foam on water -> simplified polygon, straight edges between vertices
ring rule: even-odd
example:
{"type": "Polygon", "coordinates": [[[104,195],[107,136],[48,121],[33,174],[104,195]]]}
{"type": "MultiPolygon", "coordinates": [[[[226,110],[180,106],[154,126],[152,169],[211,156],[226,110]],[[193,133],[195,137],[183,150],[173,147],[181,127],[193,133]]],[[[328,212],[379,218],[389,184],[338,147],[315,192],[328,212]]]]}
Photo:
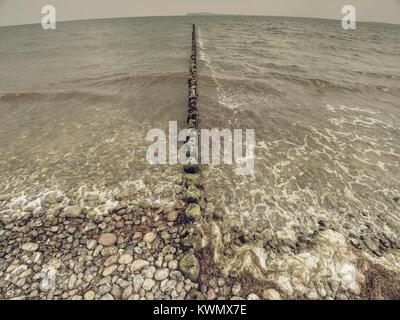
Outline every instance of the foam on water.
{"type": "MultiPolygon", "coordinates": [[[[342,290],[359,294],[367,271],[358,269],[360,256],[400,274],[399,253],[396,241],[400,234],[400,210],[395,196],[399,194],[400,164],[400,135],[397,85],[394,81],[399,75],[390,57],[377,57],[364,50],[351,49],[359,54],[357,61],[348,61],[350,52],[325,50],[323,42],[327,34],[336,33],[335,40],[341,43],[350,41],[344,33],[338,35],[334,24],[315,21],[324,32],[318,37],[313,36],[309,24],[302,21],[290,21],[303,32],[295,38],[288,27],[277,21],[254,19],[249,28],[241,28],[239,23],[231,26],[229,36],[225,31],[226,25],[221,26],[216,22],[202,26],[202,46],[207,48],[205,60],[210,64],[219,102],[225,101],[220,93],[227,93],[236,107],[234,113],[226,112],[221,108],[212,110],[208,121],[219,127],[254,128],[256,137],[254,174],[247,177],[236,177],[232,167],[210,167],[207,176],[207,197],[216,209],[222,212],[224,219],[216,230],[222,234],[214,239],[224,239],[228,229],[238,238],[233,246],[236,250],[233,259],[219,251],[217,256],[221,265],[227,265],[232,270],[245,269],[262,278],[271,280],[289,294],[302,296],[314,289],[313,281],[324,283],[329,278],[342,284],[342,290]],[[393,75],[381,80],[382,61],[393,75]],[[322,50],[330,59],[318,59],[322,50]],[[390,248],[382,248],[389,238],[392,244],[390,248]],[[357,282],[350,281],[349,274],[355,274],[357,282]],[[384,91],[377,83],[385,80],[384,91]],[[345,63],[347,69],[337,68],[345,63]],[[372,64],[376,72],[369,72],[372,64]],[[283,68],[286,64],[297,67],[283,68]],[[248,238],[243,245],[236,245],[248,238]]],[[[367,40],[354,39],[360,48],[368,44],[367,37],[379,31],[379,27],[364,25],[361,31],[367,40]]],[[[400,31],[393,28],[392,35],[400,31]]],[[[221,241],[221,251],[226,244],[221,241]]],[[[386,42],[382,45],[396,46],[386,42]]]]}
{"type": "Polygon", "coordinates": [[[200,27],[197,29],[198,34],[199,52],[200,59],[204,62],[206,67],[210,70],[212,78],[215,83],[218,96],[218,102],[222,105],[228,108],[233,110],[239,107],[237,103],[226,90],[224,86],[222,85],[217,72],[213,66],[212,62],[209,57],[206,53],[207,49],[204,43],[200,27]]]}

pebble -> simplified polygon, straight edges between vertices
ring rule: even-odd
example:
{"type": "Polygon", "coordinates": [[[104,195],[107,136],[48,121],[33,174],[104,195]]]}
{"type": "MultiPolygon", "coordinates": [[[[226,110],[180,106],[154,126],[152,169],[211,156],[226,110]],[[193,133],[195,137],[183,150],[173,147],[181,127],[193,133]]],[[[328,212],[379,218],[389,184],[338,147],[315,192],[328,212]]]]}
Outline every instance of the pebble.
{"type": "Polygon", "coordinates": [[[125,288],[124,289],[122,293],[122,298],[123,300],[127,300],[133,293],[133,286],[128,286],[125,288]]]}
{"type": "Polygon", "coordinates": [[[133,261],[133,259],[132,255],[128,254],[124,254],[119,257],[118,262],[120,264],[128,265],[129,264],[133,261]]]}
{"type": "Polygon", "coordinates": [[[149,232],[144,235],[143,240],[146,243],[151,243],[155,240],[156,236],[157,235],[153,232],[149,232]]]}
{"type": "Polygon", "coordinates": [[[76,274],[73,273],[70,277],[68,283],[68,289],[72,290],[75,286],[75,285],[77,278],[76,274]]]}
{"type": "Polygon", "coordinates": [[[38,244],[30,242],[26,243],[22,245],[22,250],[32,252],[36,251],[38,248],[39,247],[38,244]]]}
{"type": "Polygon", "coordinates": [[[274,289],[266,289],[263,294],[263,298],[267,300],[281,300],[281,296],[280,296],[279,292],[274,289]]]}
{"type": "Polygon", "coordinates": [[[106,267],[108,267],[112,265],[116,264],[119,258],[119,256],[117,255],[113,255],[109,257],[105,260],[104,265],[106,267]]]}
{"type": "Polygon", "coordinates": [[[69,206],[71,207],[67,207],[64,211],[65,216],[71,218],[75,218],[79,217],[82,211],[82,209],[80,207],[76,206],[69,206]]]}
{"type": "Polygon", "coordinates": [[[232,288],[232,294],[235,296],[239,296],[240,294],[241,288],[241,284],[239,283],[235,283],[232,288]]]}
{"type": "Polygon", "coordinates": [[[114,273],[114,272],[117,268],[117,265],[111,265],[113,266],[106,267],[103,272],[104,273],[102,273],[104,277],[106,277],[114,273]]]}
{"type": "Polygon", "coordinates": [[[89,240],[86,244],[86,246],[89,250],[93,250],[97,245],[97,241],[95,240],[89,240]]]}
{"type": "Polygon", "coordinates": [[[306,296],[307,299],[311,300],[315,300],[319,298],[318,293],[317,294],[316,290],[312,289],[310,290],[308,290],[305,296],[306,296]]]}
{"type": "Polygon", "coordinates": [[[166,215],[167,221],[171,222],[175,222],[177,220],[178,216],[178,212],[176,211],[170,211],[169,213],[168,211],[167,217],[166,215]]]}
{"type": "Polygon", "coordinates": [[[61,201],[58,201],[63,199],[58,198],[58,197],[56,192],[52,192],[48,194],[47,194],[44,199],[44,202],[48,204],[56,204],[56,203],[61,201]]]}
{"type": "Polygon", "coordinates": [[[134,240],[138,240],[142,238],[142,233],[140,232],[135,232],[132,238],[134,240]]]}
{"type": "Polygon", "coordinates": [[[150,291],[153,287],[155,285],[155,281],[152,279],[147,279],[149,278],[145,279],[142,286],[145,291],[150,291]]]}
{"type": "Polygon", "coordinates": [[[131,271],[133,272],[142,270],[142,269],[150,264],[148,261],[140,259],[133,261],[130,266],[131,271]]]}
{"type": "Polygon", "coordinates": [[[153,266],[149,266],[145,268],[141,271],[142,275],[146,278],[153,278],[156,271],[156,268],[153,266]]]}
{"type": "Polygon", "coordinates": [[[133,290],[136,293],[138,293],[140,288],[141,288],[145,279],[142,274],[137,274],[139,275],[134,276],[132,280],[133,290]]]}
{"type": "Polygon", "coordinates": [[[101,297],[101,300],[114,300],[114,297],[110,294],[109,293],[105,294],[105,295],[101,297]]]}
{"type": "Polygon", "coordinates": [[[84,300],[94,300],[95,296],[95,292],[91,290],[87,292],[84,295],[84,300]]]}
{"type": "Polygon", "coordinates": [[[164,279],[168,278],[169,274],[169,269],[165,268],[161,269],[159,269],[156,271],[154,276],[155,280],[160,281],[164,280],[164,279]]]}
{"type": "Polygon", "coordinates": [[[207,293],[207,300],[213,300],[217,298],[215,297],[217,297],[214,289],[209,289],[207,293]]]}
{"type": "Polygon", "coordinates": [[[254,293],[250,293],[247,298],[247,300],[260,300],[260,297],[254,293]]]}
{"type": "Polygon", "coordinates": [[[111,233],[105,233],[101,235],[99,239],[99,243],[103,245],[104,246],[111,246],[115,244],[117,240],[117,236],[115,234],[111,233]]]}
{"type": "Polygon", "coordinates": [[[176,260],[172,260],[168,262],[168,267],[170,270],[174,270],[178,269],[178,261],[176,260]]]}
{"type": "Polygon", "coordinates": [[[105,285],[102,285],[98,288],[97,293],[99,296],[103,296],[104,294],[108,293],[112,290],[112,286],[108,284],[103,284],[105,285]]]}

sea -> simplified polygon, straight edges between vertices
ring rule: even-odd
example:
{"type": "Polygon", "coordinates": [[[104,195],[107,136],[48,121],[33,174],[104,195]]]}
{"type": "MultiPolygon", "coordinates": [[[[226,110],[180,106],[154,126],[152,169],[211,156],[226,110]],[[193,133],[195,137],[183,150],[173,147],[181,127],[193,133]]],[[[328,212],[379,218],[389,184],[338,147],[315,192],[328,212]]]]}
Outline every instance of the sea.
{"type": "Polygon", "coordinates": [[[39,24],[0,28],[0,193],[0,215],[12,215],[27,209],[37,212],[41,210],[41,200],[50,192],[63,193],[67,202],[78,202],[105,214],[117,203],[115,196],[127,188],[134,188],[144,200],[169,204],[176,200],[176,183],[181,177],[181,167],[173,165],[150,165],[146,159],[147,133],[152,128],[167,130],[169,121],[176,121],[181,129],[185,126],[187,110],[187,82],[191,42],[191,25],[195,22],[197,30],[200,128],[253,129],[255,133],[254,171],[248,176],[236,176],[234,165],[206,165],[202,169],[203,187],[207,201],[207,212],[221,218],[213,222],[206,237],[213,244],[216,262],[229,270],[241,270],[270,281],[289,296],[328,296],[336,280],[340,289],[360,294],[369,275],[365,264],[378,265],[386,272],[400,273],[400,25],[358,22],[356,30],[343,30],[340,21],[302,18],[252,16],[209,16],[149,17],[59,22],[56,30],[44,31],[39,24]],[[94,193],[100,200],[95,205],[86,199],[94,193]]]}

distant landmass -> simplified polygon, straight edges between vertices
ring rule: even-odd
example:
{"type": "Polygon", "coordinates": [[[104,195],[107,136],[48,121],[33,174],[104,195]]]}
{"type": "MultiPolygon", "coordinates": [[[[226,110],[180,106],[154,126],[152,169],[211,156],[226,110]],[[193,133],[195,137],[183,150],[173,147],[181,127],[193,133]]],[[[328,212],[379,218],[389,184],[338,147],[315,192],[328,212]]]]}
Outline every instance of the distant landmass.
{"type": "Polygon", "coordinates": [[[188,16],[201,15],[217,15],[216,13],[204,12],[195,12],[193,13],[187,13],[188,16]]]}

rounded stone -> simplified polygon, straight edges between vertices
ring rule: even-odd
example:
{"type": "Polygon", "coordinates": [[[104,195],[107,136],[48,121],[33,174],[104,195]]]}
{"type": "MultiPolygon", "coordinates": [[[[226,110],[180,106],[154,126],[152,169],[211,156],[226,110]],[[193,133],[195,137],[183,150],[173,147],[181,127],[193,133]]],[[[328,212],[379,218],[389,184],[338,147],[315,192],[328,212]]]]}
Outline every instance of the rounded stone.
{"type": "Polygon", "coordinates": [[[312,300],[316,300],[318,299],[318,295],[316,291],[313,289],[312,289],[308,291],[305,296],[306,296],[307,299],[312,300]]]}
{"type": "Polygon", "coordinates": [[[120,264],[126,264],[124,265],[130,264],[133,260],[133,259],[132,255],[128,254],[124,254],[119,257],[118,262],[120,264]]]}
{"type": "Polygon", "coordinates": [[[159,269],[156,271],[154,276],[155,280],[160,281],[164,280],[164,279],[168,278],[169,272],[170,271],[166,268],[162,268],[164,269],[159,269]]]}
{"type": "Polygon", "coordinates": [[[155,283],[156,282],[152,279],[145,279],[142,286],[145,291],[150,291],[153,287],[155,283]]]}
{"type": "Polygon", "coordinates": [[[260,300],[260,298],[254,293],[250,293],[247,298],[247,300],[260,300]]]}
{"type": "Polygon", "coordinates": [[[82,210],[80,207],[76,206],[69,206],[71,207],[67,207],[64,211],[65,216],[71,218],[77,218],[81,214],[82,210]]]}
{"type": "Polygon", "coordinates": [[[93,250],[96,246],[97,245],[97,241],[95,240],[90,240],[86,243],[86,247],[90,250],[93,250]]]}
{"type": "Polygon", "coordinates": [[[104,277],[106,277],[112,274],[117,269],[117,265],[114,265],[110,266],[104,269],[103,273],[102,273],[104,277]]]}
{"type": "Polygon", "coordinates": [[[113,255],[111,256],[110,256],[105,260],[104,265],[106,267],[108,267],[112,265],[116,264],[116,261],[117,263],[119,257],[117,256],[119,255],[113,255]]]}
{"type": "Polygon", "coordinates": [[[138,271],[149,265],[149,262],[145,260],[139,259],[134,261],[133,261],[130,266],[131,271],[133,272],[138,271]]]}
{"type": "Polygon", "coordinates": [[[133,290],[135,293],[139,292],[140,288],[141,288],[143,283],[145,279],[144,279],[143,275],[139,274],[137,275],[135,275],[132,280],[133,290]]]}
{"type": "Polygon", "coordinates": [[[167,215],[166,217],[167,221],[171,222],[175,222],[178,216],[178,212],[174,210],[175,211],[170,211],[167,215]]]}
{"type": "Polygon", "coordinates": [[[215,297],[217,297],[214,289],[209,289],[207,293],[207,300],[213,300],[217,298],[215,297]]]}
{"type": "Polygon", "coordinates": [[[91,290],[87,292],[84,295],[84,300],[94,300],[95,296],[95,292],[91,290]]]}
{"type": "Polygon", "coordinates": [[[111,246],[115,244],[117,240],[117,236],[115,234],[111,233],[105,233],[101,235],[99,239],[99,243],[103,245],[104,246],[111,246]]]}
{"type": "Polygon", "coordinates": [[[281,296],[280,296],[279,292],[274,289],[266,289],[263,294],[263,298],[267,300],[281,300],[281,296]]]}
{"type": "Polygon", "coordinates": [[[153,232],[149,232],[144,235],[143,240],[146,243],[151,243],[155,240],[156,236],[157,235],[153,232]]]}
{"type": "Polygon", "coordinates": [[[172,270],[176,270],[178,267],[178,261],[176,260],[172,260],[168,262],[168,268],[172,270]]]}
{"type": "Polygon", "coordinates": [[[22,250],[32,252],[36,251],[38,248],[39,247],[38,244],[30,242],[26,243],[22,245],[22,250]]]}

